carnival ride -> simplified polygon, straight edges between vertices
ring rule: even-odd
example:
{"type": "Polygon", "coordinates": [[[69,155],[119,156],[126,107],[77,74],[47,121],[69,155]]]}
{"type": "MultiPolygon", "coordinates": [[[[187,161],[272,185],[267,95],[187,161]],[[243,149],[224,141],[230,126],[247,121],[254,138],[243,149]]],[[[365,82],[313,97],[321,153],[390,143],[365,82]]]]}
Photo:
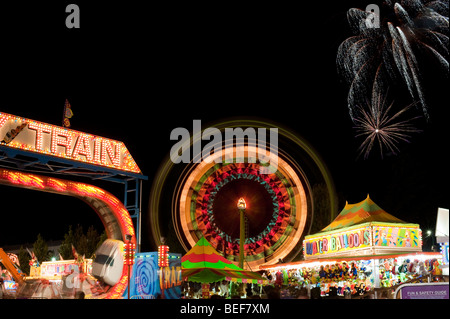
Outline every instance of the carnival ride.
{"type": "MultiPolygon", "coordinates": [[[[23,188],[75,197],[87,203],[99,216],[104,226],[108,239],[140,245],[141,181],[146,179],[122,142],[112,140],[4,113],[0,113],[0,136],[5,136],[9,133],[14,132],[14,138],[0,141],[0,166],[6,168],[0,168],[0,184],[8,186],[23,188]],[[98,180],[110,181],[123,184],[125,189],[124,196],[124,203],[107,191],[94,185],[58,178],[36,174],[36,172],[52,175],[74,176],[98,180]],[[133,224],[133,218],[135,220],[136,230],[133,224]]],[[[108,282],[115,284],[100,298],[121,298],[128,282],[127,266],[122,268],[118,278],[108,282]]],[[[124,263],[123,259],[116,261],[117,266],[124,263]]],[[[106,278],[104,272],[101,278],[106,278]]]]}
{"type": "Polygon", "coordinates": [[[96,257],[93,264],[92,271],[92,275],[97,278],[101,280],[107,284],[113,286],[119,281],[122,275],[124,267],[123,257],[123,242],[119,240],[108,239],[96,250],[96,257]]]}
{"type": "MultiPolygon", "coordinates": [[[[326,193],[323,197],[329,208],[328,212],[330,221],[336,212],[336,197],[332,180],[326,167],[314,149],[304,140],[276,123],[238,119],[219,123],[213,126],[219,130],[235,128],[276,128],[278,133],[277,152],[271,152],[274,141],[270,141],[265,148],[248,138],[247,143],[232,140],[233,152],[231,160],[224,161],[221,154],[226,154],[227,141],[214,144],[214,153],[200,161],[194,158],[181,173],[173,167],[173,157],[162,165],[155,179],[149,201],[153,240],[158,244],[163,233],[159,213],[167,209],[160,200],[161,191],[170,192],[167,181],[178,176],[178,181],[173,191],[172,208],[172,220],[178,240],[186,251],[190,250],[200,238],[204,237],[217,251],[233,262],[239,262],[239,236],[240,230],[239,213],[235,206],[239,198],[243,197],[248,205],[246,211],[246,235],[244,247],[245,255],[244,269],[256,269],[260,265],[277,263],[280,259],[291,260],[302,250],[300,238],[310,229],[314,215],[314,200],[311,182],[325,184],[326,193]],[[251,158],[250,154],[264,154],[265,160],[251,158]],[[291,149],[297,154],[301,162],[292,158],[291,149]]],[[[187,149],[192,145],[200,141],[200,136],[195,136],[182,147],[187,149]]]]}
{"type": "MultiPolygon", "coordinates": [[[[116,197],[102,189],[88,184],[53,178],[54,177],[46,177],[34,174],[25,173],[3,169],[0,169],[0,184],[5,185],[66,195],[75,197],[84,201],[90,205],[98,215],[104,224],[108,238],[124,242],[126,241],[126,235],[132,235],[131,240],[134,244],[136,241],[135,233],[132,221],[125,207],[116,197]]],[[[117,298],[121,296],[127,285],[128,277],[125,267],[118,281],[105,297],[110,298],[117,298]]]]}
{"type": "MultiPolygon", "coordinates": [[[[315,150],[307,143],[290,131],[273,123],[249,120],[220,122],[219,129],[247,127],[259,128],[276,127],[280,143],[274,153],[247,143],[235,143],[231,162],[223,161],[218,154],[209,154],[208,159],[201,162],[192,160],[180,175],[173,193],[175,198],[171,201],[173,222],[179,240],[187,252],[203,236],[210,244],[230,261],[237,262],[239,254],[239,240],[236,234],[237,227],[235,209],[236,200],[243,196],[248,206],[246,211],[247,233],[244,247],[246,254],[244,268],[251,269],[263,264],[273,264],[282,259],[290,260],[298,254],[302,248],[300,239],[312,224],[314,216],[314,198],[310,179],[325,186],[330,218],[335,215],[336,207],[334,185],[327,169],[315,150]],[[251,161],[249,152],[264,154],[266,160],[251,161]],[[292,146],[300,153],[301,165],[290,156],[292,146]],[[248,154],[242,158],[240,152],[248,154]]],[[[122,142],[112,140],[0,112],[0,137],[14,131],[13,137],[0,143],[0,184],[75,197],[89,204],[102,220],[109,239],[125,242],[130,235],[130,242],[139,248],[140,234],[141,181],[146,179],[122,142]],[[123,203],[110,193],[94,185],[60,178],[60,176],[71,176],[122,183],[125,189],[123,203]]],[[[175,162],[170,162],[158,172],[150,198],[150,206],[152,233],[156,245],[160,245],[161,227],[159,220],[161,187],[167,187],[165,178],[175,162]]],[[[122,296],[128,281],[127,267],[123,267],[120,278],[103,298],[117,298],[122,296]]],[[[271,140],[270,149],[275,142],[271,140]]]]}
{"type": "Polygon", "coordinates": [[[21,272],[19,272],[17,268],[14,264],[10,259],[8,255],[7,255],[1,247],[0,250],[0,261],[13,277],[16,282],[20,284],[23,283],[25,275],[21,272]]]}

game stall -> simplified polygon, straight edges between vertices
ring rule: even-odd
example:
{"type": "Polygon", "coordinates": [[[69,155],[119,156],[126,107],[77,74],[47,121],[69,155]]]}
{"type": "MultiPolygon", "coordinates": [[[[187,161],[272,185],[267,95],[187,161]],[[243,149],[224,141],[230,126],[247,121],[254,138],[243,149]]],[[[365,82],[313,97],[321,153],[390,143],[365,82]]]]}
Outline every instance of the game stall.
{"type": "Polygon", "coordinates": [[[268,272],[272,283],[280,287],[290,287],[288,295],[295,296],[299,288],[306,287],[310,292],[310,297],[346,297],[362,295],[371,291],[375,288],[391,287],[418,277],[430,274],[435,275],[442,274],[441,266],[442,260],[440,253],[422,253],[422,232],[418,225],[405,222],[387,213],[377,205],[368,196],[364,201],[354,204],[347,204],[333,222],[318,233],[306,236],[303,242],[304,260],[295,262],[260,267],[268,272]]]}

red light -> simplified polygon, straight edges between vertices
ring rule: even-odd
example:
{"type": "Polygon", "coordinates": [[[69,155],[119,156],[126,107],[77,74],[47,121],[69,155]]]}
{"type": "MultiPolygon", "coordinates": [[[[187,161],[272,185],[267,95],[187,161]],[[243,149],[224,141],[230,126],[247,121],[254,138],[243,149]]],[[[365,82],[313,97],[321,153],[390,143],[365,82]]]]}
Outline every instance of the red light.
{"type": "Polygon", "coordinates": [[[124,264],[129,266],[134,264],[134,260],[135,244],[131,243],[125,243],[124,246],[123,250],[124,252],[124,264]]]}
{"type": "Polygon", "coordinates": [[[160,245],[162,246],[158,246],[158,266],[161,267],[168,267],[169,265],[169,258],[168,254],[169,250],[169,246],[165,245],[160,245]]]}

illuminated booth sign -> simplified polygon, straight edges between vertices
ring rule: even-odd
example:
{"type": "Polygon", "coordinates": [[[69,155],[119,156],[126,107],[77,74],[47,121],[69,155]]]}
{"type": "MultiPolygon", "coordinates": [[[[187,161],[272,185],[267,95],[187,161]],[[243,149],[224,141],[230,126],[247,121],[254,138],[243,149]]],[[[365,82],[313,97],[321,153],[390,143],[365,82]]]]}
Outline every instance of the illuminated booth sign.
{"type": "Polygon", "coordinates": [[[422,235],[418,225],[412,224],[405,225],[391,224],[366,223],[354,227],[336,231],[306,236],[303,243],[305,259],[311,258],[350,255],[365,255],[389,253],[393,253],[401,251],[421,251],[422,247],[422,235]]]}
{"type": "Polygon", "coordinates": [[[81,132],[12,115],[0,112],[0,145],[6,145],[9,147],[72,160],[78,161],[135,173],[141,173],[139,168],[125,146],[123,142],[118,141],[81,132]]]}
{"type": "Polygon", "coordinates": [[[329,234],[324,236],[313,238],[304,241],[305,250],[306,256],[314,256],[318,255],[335,253],[340,252],[351,250],[359,248],[370,247],[371,241],[371,237],[370,228],[366,227],[350,231],[333,234],[329,234]]]}

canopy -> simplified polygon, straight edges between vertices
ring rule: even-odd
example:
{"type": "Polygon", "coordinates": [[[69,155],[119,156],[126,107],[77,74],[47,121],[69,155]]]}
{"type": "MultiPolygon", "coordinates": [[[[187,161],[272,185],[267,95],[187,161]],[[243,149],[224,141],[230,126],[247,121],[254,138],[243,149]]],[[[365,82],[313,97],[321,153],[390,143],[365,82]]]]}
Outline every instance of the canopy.
{"type": "Polygon", "coordinates": [[[237,282],[241,282],[266,284],[269,282],[259,274],[255,272],[247,271],[240,268],[219,254],[203,236],[188,253],[182,257],[182,274],[183,280],[206,283],[215,282],[225,280],[237,282]]]}
{"type": "Polygon", "coordinates": [[[368,194],[366,199],[356,204],[346,204],[344,208],[331,224],[324,228],[321,232],[306,236],[303,242],[305,259],[316,258],[322,258],[334,256],[379,255],[397,253],[400,251],[405,252],[421,251],[422,243],[422,238],[421,231],[418,224],[413,224],[405,222],[388,213],[382,209],[370,199],[368,194]]]}
{"type": "Polygon", "coordinates": [[[334,220],[334,221],[322,230],[322,232],[331,231],[352,226],[369,222],[380,222],[395,223],[408,224],[403,221],[388,213],[381,208],[370,199],[368,194],[366,199],[358,203],[354,204],[350,204],[347,202],[344,208],[340,213],[334,220]]]}

